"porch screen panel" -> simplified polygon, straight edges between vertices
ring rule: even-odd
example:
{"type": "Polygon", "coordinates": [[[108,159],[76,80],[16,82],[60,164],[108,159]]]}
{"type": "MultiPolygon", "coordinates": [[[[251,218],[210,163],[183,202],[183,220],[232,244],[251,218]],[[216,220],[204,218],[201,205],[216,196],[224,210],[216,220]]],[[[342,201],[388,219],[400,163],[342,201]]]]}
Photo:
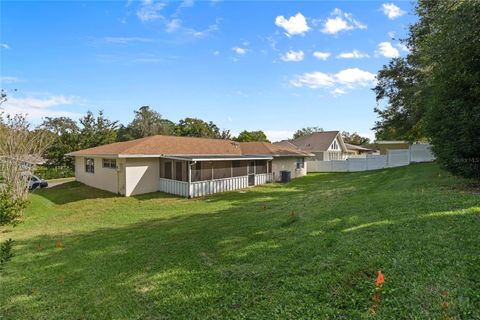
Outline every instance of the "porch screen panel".
{"type": "Polygon", "coordinates": [[[247,161],[232,161],[233,173],[233,177],[244,176],[248,175],[247,174],[247,161]]]}
{"type": "Polygon", "coordinates": [[[212,162],[208,161],[204,161],[206,162],[201,162],[201,180],[211,180],[212,178],[212,162]]]}
{"type": "Polygon", "coordinates": [[[219,179],[230,178],[231,176],[231,161],[214,161],[213,164],[214,179],[219,179]]]}
{"type": "Polygon", "coordinates": [[[192,173],[191,171],[192,176],[192,180],[193,182],[197,181],[201,181],[201,162],[196,162],[192,167],[192,173]]]}
{"type": "Polygon", "coordinates": [[[163,178],[168,179],[172,179],[172,161],[165,161],[164,164],[164,174],[163,178]]]}
{"type": "Polygon", "coordinates": [[[257,160],[255,164],[256,166],[256,174],[262,174],[267,173],[267,169],[266,160],[257,160]]]}
{"type": "Polygon", "coordinates": [[[182,181],[184,181],[183,174],[183,167],[182,162],[178,161],[176,161],[175,164],[175,180],[182,181]]]}

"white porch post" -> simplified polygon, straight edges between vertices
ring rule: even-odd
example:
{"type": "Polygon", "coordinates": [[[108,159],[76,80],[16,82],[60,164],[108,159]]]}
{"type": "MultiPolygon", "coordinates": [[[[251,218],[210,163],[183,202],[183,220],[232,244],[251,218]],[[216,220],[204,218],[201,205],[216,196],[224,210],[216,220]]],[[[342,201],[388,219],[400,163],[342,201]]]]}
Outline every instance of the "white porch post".
{"type": "Polygon", "coordinates": [[[191,183],[192,179],[191,177],[192,169],[191,171],[192,162],[190,161],[187,162],[188,168],[188,198],[191,198],[192,196],[192,192],[191,183]]]}

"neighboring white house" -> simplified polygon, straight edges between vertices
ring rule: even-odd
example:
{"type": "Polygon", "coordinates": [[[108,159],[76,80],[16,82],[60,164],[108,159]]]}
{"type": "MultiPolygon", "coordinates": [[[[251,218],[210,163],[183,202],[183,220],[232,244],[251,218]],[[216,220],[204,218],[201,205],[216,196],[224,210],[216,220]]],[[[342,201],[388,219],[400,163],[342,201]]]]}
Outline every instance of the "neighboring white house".
{"type": "Polygon", "coordinates": [[[75,157],[75,174],[77,181],[96,188],[127,196],[159,191],[189,197],[195,197],[262,184],[272,181],[278,181],[282,170],[290,171],[292,179],[306,174],[305,158],[313,155],[292,146],[284,146],[261,142],[240,143],[229,140],[157,135],[131,141],[114,143],[67,154],[75,157]]]}

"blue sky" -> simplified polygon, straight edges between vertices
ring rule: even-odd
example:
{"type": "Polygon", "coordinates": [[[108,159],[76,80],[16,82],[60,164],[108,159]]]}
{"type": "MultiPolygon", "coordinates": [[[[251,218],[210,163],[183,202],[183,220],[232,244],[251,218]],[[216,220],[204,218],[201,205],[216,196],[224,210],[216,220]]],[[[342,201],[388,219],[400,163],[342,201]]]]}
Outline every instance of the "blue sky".
{"type": "Polygon", "coordinates": [[[1,106],[8,113],[27,112],[32,122],[38,124],[44,116],[69,116],[76,119],[87,111],[103,109],[109,118],[126,124],[132,119],[134,110],[143,105],[151,106],[166,118],[176,121],[187,116],[213,121],[222,128],[231,129],[234,134],[242,130],[264,130],[272,141],[287,138],[297,129],[307,126],[319,126],[325,129],[355,131],[372,137],[371,129],[376,118],[373,108],[376,104],[372,90],[375,73],[392,57],[405,55],[408,49],[401,45],[398,39],[405,37],[409,23],[415,20],[411,2],[326,2],[218,1],[156,1],[55,2],[25,1],[1,1],[0,58],[1,87],[7,90],[10,99],[1,106]]]}

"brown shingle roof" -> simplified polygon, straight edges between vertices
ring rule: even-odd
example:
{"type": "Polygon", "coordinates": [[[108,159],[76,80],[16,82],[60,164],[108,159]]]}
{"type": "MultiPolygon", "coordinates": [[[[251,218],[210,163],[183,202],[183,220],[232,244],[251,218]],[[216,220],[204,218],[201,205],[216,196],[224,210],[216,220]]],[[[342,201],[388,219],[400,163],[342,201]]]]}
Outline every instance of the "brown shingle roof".
{"type": "Polygon", "coordinates": [[[241,150],[238,143],[229,140],[201,138],[157,135],[130,141],[114,143],[83,150],[72,152],[71,155],[116,155],[120,154],[131,155],[222,155],[241,155],[241,150]]]}
{"type": "Polygon", "coordinates": [[[348,150],[352,150],[369,151],[373,151],[372,149],[366,148],[358,145],[348,144],[350,143],[345,143],[346,146],[348,150]]]}
{"type": "Polygon", "coordinates": [[[302,151],[293,145],[281,144],[273,144],[266,142],[241,142],[240,145],[243,155],[260,155],[264,154],[271,155],[283,156],[292,155],[303,155],[307,156],[311,155],[302,151]]]}
{"type": "Polygon", "coordinates": [[[320,132],[315,133],[295,139],[281,142],[280,143],[288,142],[294,145],[300,149],[309,152],[319,152],[326,151],[332,143],[336,136],[338,135],[339,131],[326,131],[320,132]]]}
{"type": "Polygon", "coordinates": [[[203,155],[240,155],[305,155],[305,153],[295,147],[285,147],[273,145],[265,142],[254,142],[240,143],[229,140],[189,137],[167,136],[158,135],[130,141],[120,142],[77,151],[68,154],[73,156],[90,155],[168,155],[172,156],[203,155]]]}

